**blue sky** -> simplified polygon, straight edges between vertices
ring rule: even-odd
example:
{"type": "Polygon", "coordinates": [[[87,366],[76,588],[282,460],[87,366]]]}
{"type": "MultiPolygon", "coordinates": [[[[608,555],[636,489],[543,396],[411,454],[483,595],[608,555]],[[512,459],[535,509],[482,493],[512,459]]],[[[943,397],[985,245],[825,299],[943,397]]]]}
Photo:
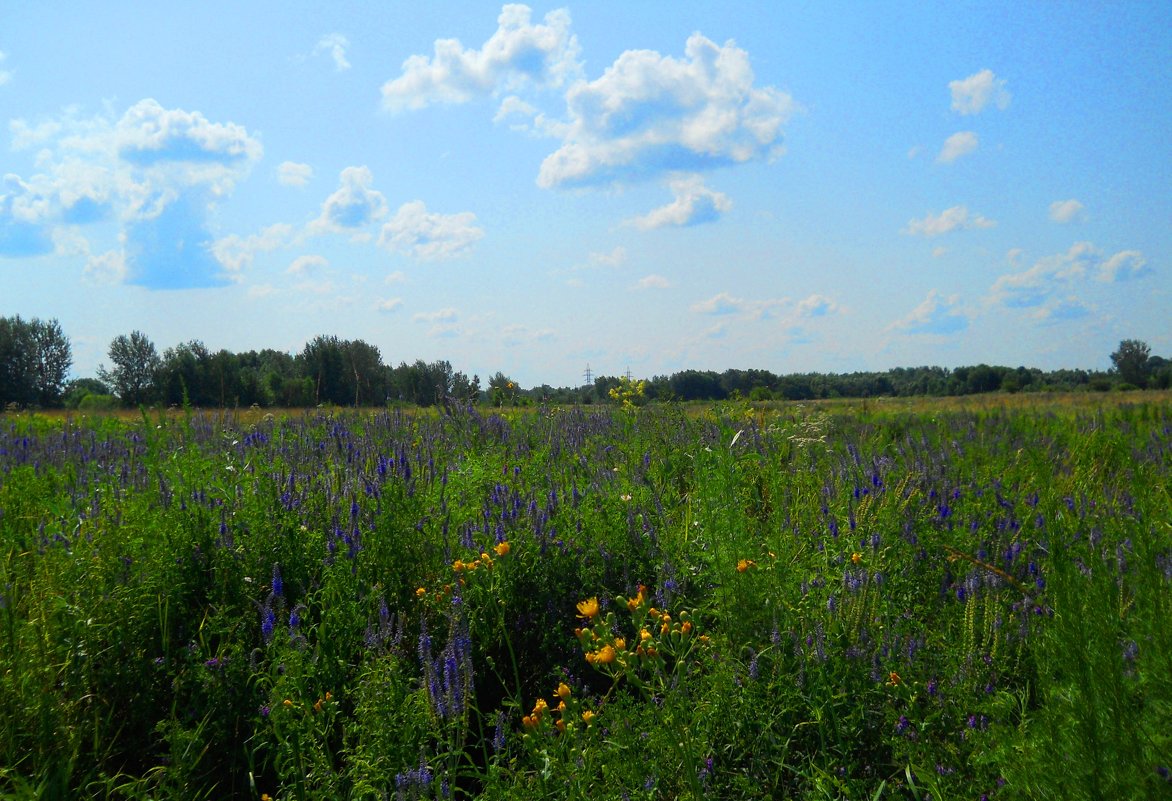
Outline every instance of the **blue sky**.
{"type": "Polygon", "coordinates": [[[927,364],[1105,368],[1121,338],[1140,338],[1172,357],[1172,3],[763,3],[595,2],[584,4],[209,2],[194,4],[0,2],[0,314],[58,319],[73,343],[75,375],[93,375],[114,336],[141,329],[161,349],[193,339],[234,352],[269,347],[295,352],[320,333],[378,345],[385,362],[445,359],[469,375],[504,371],[524,386],[578,384],[588,363],[594,374],[653,376],[689,368],[843,372],[927,364]]]}

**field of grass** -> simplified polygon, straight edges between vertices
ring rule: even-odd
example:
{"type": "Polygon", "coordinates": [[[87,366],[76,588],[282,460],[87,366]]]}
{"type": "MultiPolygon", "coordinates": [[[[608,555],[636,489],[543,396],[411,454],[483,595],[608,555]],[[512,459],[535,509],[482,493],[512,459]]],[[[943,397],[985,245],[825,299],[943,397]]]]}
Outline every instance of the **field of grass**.
{"type": "Polygon", "coordinates": [[[1124,799],[1172,797],[1172,399],[1135,393],[1077,399],[1004,396],[965,403],[850,402],[812,405],[547,409],[521,411],[208,413],[53,418],[0,416],[0,795],[5,798],[512,798],[1124,799]]]}

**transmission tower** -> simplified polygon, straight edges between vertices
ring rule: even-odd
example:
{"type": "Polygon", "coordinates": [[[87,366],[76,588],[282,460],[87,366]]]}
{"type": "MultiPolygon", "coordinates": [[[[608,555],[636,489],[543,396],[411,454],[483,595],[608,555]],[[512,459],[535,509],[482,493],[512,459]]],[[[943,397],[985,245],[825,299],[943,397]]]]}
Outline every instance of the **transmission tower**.
{"type": "Polygon", "coordinates": [[[588,363],[584,372],[584,377],[585,385],[589,386],[592,385],[592,381],[593,375],[589,365],[588,363]]]}

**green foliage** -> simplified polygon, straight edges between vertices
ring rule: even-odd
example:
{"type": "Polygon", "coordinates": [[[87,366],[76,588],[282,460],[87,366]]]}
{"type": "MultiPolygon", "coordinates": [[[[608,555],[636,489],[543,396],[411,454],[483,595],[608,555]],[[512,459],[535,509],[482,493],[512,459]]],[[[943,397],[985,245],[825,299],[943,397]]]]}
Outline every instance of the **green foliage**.
{"type": "Polygon", "coordinates": [[[1118,349],[1111,354],[1111,360],[1116,370],[1124,382],[1140,388],[1145,387],[1151,372],[1150,357],[1150,347],[1143,341],[1128,339],[1121,342],[1118,349]]]}
{"type": "Polygon", "coordinates": [[[12,405],[19,407],[52,407],[60,404],[72,359],[70,344],[56,320],[43,321],[37,318],[24,320],[18,315],[13,317],[0,317],[0,409],[12,405]]]}

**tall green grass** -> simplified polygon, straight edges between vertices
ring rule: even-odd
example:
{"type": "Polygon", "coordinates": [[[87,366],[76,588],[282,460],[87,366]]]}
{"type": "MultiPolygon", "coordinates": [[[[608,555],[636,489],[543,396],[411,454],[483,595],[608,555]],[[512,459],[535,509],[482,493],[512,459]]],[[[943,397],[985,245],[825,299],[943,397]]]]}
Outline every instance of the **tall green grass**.
{"type": "Polygon", "coordinates": [[[251,419],[222,414],[83,421],[0,417],[0,793],[11,798],[865,798],[1002,799],[1155,798],[1172,791],[1172,609],[1172,407],[1158,402],[1106,408],[907,409],[720,406],[698,413],[666,405],[616,412],[549,409],[487,417],[468,409],[437,415],[320,413],[251,419]]]}

